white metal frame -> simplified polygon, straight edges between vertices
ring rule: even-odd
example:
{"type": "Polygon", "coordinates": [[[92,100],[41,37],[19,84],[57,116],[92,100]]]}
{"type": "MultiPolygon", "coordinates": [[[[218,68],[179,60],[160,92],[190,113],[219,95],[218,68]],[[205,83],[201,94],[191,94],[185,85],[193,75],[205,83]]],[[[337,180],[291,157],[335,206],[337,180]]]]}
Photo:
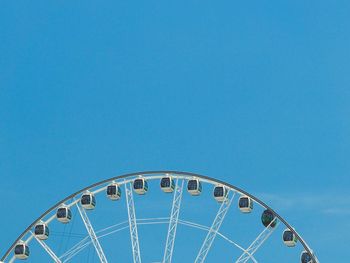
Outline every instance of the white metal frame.
{"type": "Polygon", "coordinates": [[[34,237],[37,241],[44,249],[54,261],[54,262],[59,263],[61,263],[61,261],[57,256],[46,243],[42,240],[41,240],[34,235],[34,237]]]}
{"type": "Polygon", "coordinates": [[[176,185],[175,187],[173,199],[171,212],[167,236],[165,248],[163,259],[163,263],[171,263],[176,235],[176,233],[181,205],[182,196],[184,184],[184,180],[182,180],[181,185],[178,184],[179,179],[176,179],[176,185]]]}
{"type": "Polygon", "coordinates": [[[278,226],[279,222],[278,223],[277,218],[274,218],[274,219],[257,237],[250,245],[241,255],[236,261],[236,263],[244,263],[248,261],[257,251],[262,245],[272,234],[278,226]],[[272,225],[275,224],[273,228],[272,225]]]}
{"type": "Polygon", "coordinates": [[[131,183],[125,183],[125,187],[126,201],[128,213],[128,219],[130,232],[133,261],[135,263],[141,263],[141,257],[139,243],[138,233],[136,219],[135,206],[134,202],[132,186],[131,183]]]}
{"type": "MultiPolygon", "coordinates": [[[[80,241],[70,249],[63,254],[60,258],[63,262],[67,262],[70,260],[81,251],[88,247],[92,243],[88,235],[80,241]]],[[[124,221],[117,224],[107,227],[96,232],[99,239],[130,228],[129,227],[128,221],[124,221]]],[[[142,219],[137,219],[137,225],[144,225],[165,224],[169,224],[170,220],[169,218],[146,218],[142,219]]],[[[210,227],[206,226],[186,220],[178,219],[178,224],[189,227],[201,230],[207,232],[210,230],[210,227]]],[[[245,249],[228,237],[221,233],[217,231],[217,236],[218,236],[229,243],[234,247],[237,248],[243,252],[245,252],[245,249]]],[[[253,262],[257,263],[253,256],[250,256],[253,262]]]]}
{"type": "Polygon", "coordinates": [[[76,206],[84,224],[88,233],[95,248],[101,263],[108,263],[106,257],[97,237],[93,227],[90,221],[84,208],[81,207],[79,203],[76,203],[76,206]]]}
{"type": "Polygon", "coordinates": [[[229,193],[232,191],[228,191],[226,200],[222,202],[214,220],[211,227],[208,232],[206,237],[199,251],[195,260],[195,263],[203,263],[205,260],[213,242],[220,228],[229,209],[235,195],[235,192],[229,193]]]}
{"type": "MultiPolygon", "coordinates": [[[[164,175],[171,174],[174,179],[188,180],[194,177],[199,178],[202,183],[207,183],[212,185],[221,184],[225,185],[229,190],[234,191],[242,195],[246,195],[252,199],[256,203],[265,209],[270,209],[285,226],[290,229],[293,227],[264,203],[257,198],[241,189],[234,186],[218,180],[204,176],[192,173],[172,171],[147,171],[145,172],[135,173],[114,177],[92,185],[77,192],[64,199],[49,209],[29,226],[16,240],[0,260],[4,262],[11,262],[15,261],[15,257],[10,254],[18,241],[23,239],[25,243],[29,244],[31,240],[35,238],[33,233],[31,233],[31,229],[35,224],[41,220],[48,225],[52,221],[56,219],[55,210],[62,204],[66,203],[69,208],[75,205],[80,201],[74,198],[81,194],[87,190],[95,194],[105,191],[108,184],[112,182],[116,182],[121,186],[132,182],[136,178],[141,175],[147,178],[147,180],[154,180],[161,179],[164,175]]],[[[293,230],[304,249],[312,254],[314,263],[318,263],[316,256],[311,252],[312,250],[297,232],[293,230]]],[[[63,260],[64,255],[59,257],[62,262],[66,262],[67,259],[63,260]]],[[[252,258],[253,258],[251,254],[246,251],[244,252],[252,258]]],[[[178,223],[182,223],[179,218],[178,223]]],[[[240,247],[237,243],[236,247],[240,247]]]]}

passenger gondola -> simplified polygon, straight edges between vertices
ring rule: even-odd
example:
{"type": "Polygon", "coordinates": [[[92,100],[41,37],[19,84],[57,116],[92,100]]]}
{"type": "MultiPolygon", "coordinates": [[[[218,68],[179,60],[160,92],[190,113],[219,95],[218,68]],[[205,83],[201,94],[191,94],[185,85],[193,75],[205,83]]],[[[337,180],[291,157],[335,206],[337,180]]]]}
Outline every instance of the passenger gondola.
{"type": "Polygon", "coordinates": [[[213,193],[214,198],[219,202],[223,202],[227,199],[228,191],[226,187],[222,185],[219,185],[215,186],[213,193]]]}
{"type": "Polygon", "coordinates": [[[146,193],[147,193],[148,189],[148,185],[147,181],[143,178],[138,178],[133,181],[133,188],[136,193],[142,195],[146,193]]]}
{"type": "Polygon", "coordinates": [[[283,241],[285,245],[289,247],[293,247],[295,246],[297,242],[297,238],[294,232],[289,229],[285,229],[287,230],[284,230],[283,235],[283,241]]]}
{"type": "Polygon", "coordinates": [[[200,181],[198,180],[200,179],[191,179],[188,181],[187,188],[187,189],[190,194],[194,196],[200,195],[200,194],[202,191],[202,185],[200,181]]]}
{"type": "Polygon", "coordinates": [[[302,263],[313,263],[312,257],[311,256],[307,251],[303,251],[300,258],[301,262],[302,263]]]}
{"type": "Polygon", "coordinates": [[[118,184],[116,183],[111,183],[111,184],[107,186],[106,193],[109,199],[110,198],[112,200],[119,200],[121,196],[121,190],[118,184]]]}
{"type": "Polygon", "coordinates": [[[161,179],[160,186],[162,190],[163,191],[167,193],[170,193],[174,191],[175,187],[175,183],[172,177],[170,176],[166,176],[161,179]]]}
{"type": "Polygon", "coordinates": [[[21,241],[17,243],[14,249],[14,252],[15,258],[23,260],[28,258],[30,254],[30,251],[28,246],[25,242],[21,241]]]}
{"type": "Polygon", "coordinates": [[[70,222],[70,221],[72,217],[72,213],[69,207],[62,205],[64,206],[59,207],[56,212],[56,216],[57,220],[61,222],[62,223],[66,223],[70,222]]]}
{"type": "Polygon", "coordinates": [[[262,214],[261,219],[262,223],[265,227],[269,227],[274,228],[277,224],[277,220],[275,216],[272,211],[268,210],[264,210],[264,212],[262,214]]]}
{"type": "Polygon", "coordinates": [[[90,192],[85,192],[81,197],[80,201],[81,205],[84,209],[91,210],[95,208],[96,204],[96,200],[94,194],[90,192]]]}
{"type": "Polygon", "coordinates": [[[238,203],[239,208],[242,213],[250,213],[253,209],[253,200],[249,197],[244,195],[240,197],[238,203]]]}
{"type": "Polygon", "coordinates": [[[34,234],[37,238],[41,240],[45,240],[48,239],[49,235],[49,229],[47,225],[43,222],[41,222],[37,224],[34,229],[34,234]]]}

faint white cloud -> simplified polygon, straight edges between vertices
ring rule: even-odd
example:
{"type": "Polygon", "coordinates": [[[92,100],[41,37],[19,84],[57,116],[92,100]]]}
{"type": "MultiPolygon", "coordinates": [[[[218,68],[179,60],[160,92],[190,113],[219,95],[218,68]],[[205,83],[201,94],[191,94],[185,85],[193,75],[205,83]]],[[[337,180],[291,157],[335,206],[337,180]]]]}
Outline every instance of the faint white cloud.
{"type": "Polygon", "coordinates": [[[327,208],[329,209],[324,209],[322,212],[322,213],[332,215],[350,215],[350,208],[345,208],[347,209],[341,208],[327,208]]]}
{"type": "Polygon", "coordinates": [[[350,215],[350,196],[342,195],[331,193],[323,193],[319,195],[315,194],[303,193],[292,192],[288,196],[284,194],[279,195],[277,194],[264,193],[256,194],[257,197],[273,208],[277,208],[280,210],[306,210],[319,211],[320,213],[336,215],[350,215]]]}

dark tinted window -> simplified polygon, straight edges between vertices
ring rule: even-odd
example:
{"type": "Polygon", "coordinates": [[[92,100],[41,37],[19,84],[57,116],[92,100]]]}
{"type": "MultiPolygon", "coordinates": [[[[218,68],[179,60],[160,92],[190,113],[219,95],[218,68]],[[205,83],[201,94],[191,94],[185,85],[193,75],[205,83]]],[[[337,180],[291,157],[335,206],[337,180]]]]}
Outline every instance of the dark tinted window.
{"type": "Polygon", "coordinates": [[[72,218],[72,214],[71,210],[68,210],[68,214],[67,218],[70,219],[72,218]]]}
{"type": "Polygon", "coordinates": [[[17,245],[15,248],[15,254],[20,255],[18,254],[23,254],[24,252],[24,246],[22,245],[17,245]]]}
{"type": "MultiPolygon", "coordinates": [[[[263,224],[265,227],[269,226],[272,221],[274,220],[274,216],[272,212],[269,210],[265,210],[262,215],[261,219],[263,224]]],[[[273,226],[276,224],[271,225],[273,226]]]]}
{"type": "Polygon", "coordinates": [[[285,231],[283,235],[283,240],[286,241],[293,241],[294,237],[294,234],[290,231],[285,231]]]}
{"type": "Polygon", "coordinates": [[[197,190],[197,180],[190,180],[188,183],[188,190],[197,190]]]}
{"type": "Polygon", "coordinates": [[[161,187],[170,187],[171,183],[171,182],[170,178],[162,178],[161,181],[161,187]]]}
{"type": "Polygon", "coordinates": [[[57,211],[57,217],[60,218],[65,218],[66,216],[66,208],[59,208],[57,211]]]}
{"type": "Polygon", "coordinates": [[[44,226],[42,225],[38,225],[36,226],[35,227],[35,231],[34,231],[36,235],[40,235],[44,234],[44,226]]]}
{"type": "Polygon", "coordinates": [[[143,184],[143,180],[141,179],[137,179],[135,180],[133,185],[134,189],[143,189],[144,185],[143,184]]]}
{"type": "Polygon", "coordinates": [[[215,187],[214,192],[214,196],[217,197],[223,197],[224,195],[224,188],[219,186],[220,187],[215,187]]]}
{"type": "Polygon", "coordinates": [[[110,195],[116,195],[117,193],[117,187],[113,185],[109,186],[107,188],[107,194],[110,195]]]}
{"type": "Polygon", "coordinates": [[[305,251],[302,255],[301,261],[303,262],[301,263],[307,263],[311,262],[311,256],[306,252],[305,251]]]}
{"type": "Polygon", "coordinates": [[[81,199],[81,204],[86,205],[86,204],[90,204],[91,202],[91,200],[90,195],[83,195],[81,199]]]}
{"type": "Polygon", "coordinates": [[[242,208],[248,208],[249,206],[249,198],[247,197],[243,197],[239,199],[239,207],[242,208]]]}

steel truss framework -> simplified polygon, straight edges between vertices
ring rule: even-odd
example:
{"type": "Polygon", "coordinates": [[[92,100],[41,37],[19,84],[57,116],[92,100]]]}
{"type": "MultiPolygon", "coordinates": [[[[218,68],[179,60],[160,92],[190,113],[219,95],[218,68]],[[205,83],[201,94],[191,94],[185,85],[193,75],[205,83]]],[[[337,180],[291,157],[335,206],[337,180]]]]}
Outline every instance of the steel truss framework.
{"type": "Polygon", "coordinates": [[[89,219],[85,210],[85,209],[82,208],[79,203],[76,203],[76,206],[82,219],[85,226],[93,244],[96,250],[96,251],[101,263],[108,263],[108,262],[101,246],[91,223],[89,219]]]}
{"type": "Polygon", "coordinates": [[[35,238],[37,241],[44,249],[54,261],[54,262],[59,263],[61,263],[61,261],[57,256],[51,249],[44,241],[39,239],[36,236],[35,238]]]}
{"type": "Polygon", "coordinates": [[[196,258],[195,263],[202,263],[204,262],[213,242],[220,228],[229,209],[233,199],[235,195],[234,191],[231,195],[230,191],[225,201],[223,201],[212,224],[212,225],[208,232],[206,237],[196,258]]]}
{"type": "Polygon", "coordinates": [[[236,263],[243,263],[247,262],[262,245],[271,235],[277,227],[279,223],[277,222],[279,221],[276,222],[277,219],[275,218],[257,237],[251,244],[243,253],[237,260],[236,263]],[[273,228],[272,225],[276,223],[276,225],[273,228]]]}
{"type": "Polygon", "coordinates": [[[184,184],[184,180],[181,180],[181,185],[178,184],[179,179],[176,179],[176,183],[173,200],[172,205],[171,213],[169,223],[168,232],[166,242],[164,255],[163,259],[163,263],[171,263],[172,259],[173,252],[178,222],[181,204],[183,188],[184,184]]]}
{"type": "MultiPolygon", "coordinates": [[[[60,258],[63,262],[67,262],[70,260],[80,252],[86,248],[92,243],[89,236],[87,236],[81,240],[70,249],[65,252],[60,258]]],[[[96,232],[99,239],[124,230],[129,229],[128,220],[120,223],[107,227],[96,232]]],[[[143,225],[164,224],[169,224],[170,221],[169,218],[148,218],[144,219],[137,219],[137,225],[143,225]]],[[[199,224],[189,221],[179,219],[178,224],[189,227],[201,230],[207,232],[210,230],[210,227],[199,224]]],[[[217,234],[218,236],[243,252],[246,250],[229,238],[218,231],[217,234]]],[[[251,259],[256,263],[256,261],[252,255],[251,259]]]]}
{"type": "Polygon", "coordinates": [[[135,207],[132,189],[131,183],[126,183],[125,185],[126,201],[127,203],[128,217],[130,232],[131,241],[132,247],[132,251],[133,259],[134,263],[141,263],[141,257],[139,243],[137,227],[136,218],[135,207]]]}
{"type": "Polygon", "coordinates": [[[223,221],[233,199],[235,193],[248,196],[256,203],[265,209],[269,210],[274,214],[275,218],[293,232],[298,240],[304,248],[311,256],[314,263],[319,262],[308,245],[296,231],[292,226],[272,209],[259,199],[239,188],[227,183],[208,177],[193,173],[173,171],[147,171],[128,174],[111,178],[91,185],[71,195],[59,202],[44,213],[29,226],[15,241],[2,257],[0,262],[15,262],[15,257],[10,255],[16,245],[20,240],[24,240],[26,244],[30,243],[32,239],[36,239],[43,248],[55,262],[66,262],[73,258],[79,252],[92,243],[94,246],[101,262],[108,262],[98,239],[108,235],[129,228],[131,240],[134,263],[141,263],[141,255],[139,245],[137,230],[137,225],[142,224],[168,224],[167,240],[163,257],[163,263],[171,263],[176,235],[177,224],[181,224],[207,231],[207,235],[197,256],[195,263],[204,262],[207,255],[216,236],[219,236],[242,251],[241,256],[237,259],[236,263],[246,262],[250,259],[255,262],[253,255],[271,235],[275,228],[268,227],[263,230],[246,250],[244,248],[219,232],[220,227],[223,221]],[[183,186],[185,180],[193,179],[193,177],[198,178],[201,182],[214,185],[219,184],[224,185],[229,190],[230,196],[226,201],[222,203],[214,220],[210,227],[179,219],[183,186]],[[79,200],[75,198],[87,190],[95,194],[105,191],[110,182],[116,182],[120,185],[124,184],[128,211],[128,221],[117,224],[121,227],[115,230],[112,226],[102,230],[95,232],[93,227],[84,209],[79,204],[79,200]],[[32,231],[37,223],[41,221],[48,225],[52,221],[56,218],[55,212],[57,208],[64,204],[68,207],[76,205],[89,235],[59,257],[57,256],[45,242],[36,238],[32,231]],[[164,176],[170,174],[176,181],[176,185],[170,217],[164,218],[160,221],[149,219],[137,219],[131,184],[136,177],[143,176],[150,180],[159,180],[164,176]]]}

